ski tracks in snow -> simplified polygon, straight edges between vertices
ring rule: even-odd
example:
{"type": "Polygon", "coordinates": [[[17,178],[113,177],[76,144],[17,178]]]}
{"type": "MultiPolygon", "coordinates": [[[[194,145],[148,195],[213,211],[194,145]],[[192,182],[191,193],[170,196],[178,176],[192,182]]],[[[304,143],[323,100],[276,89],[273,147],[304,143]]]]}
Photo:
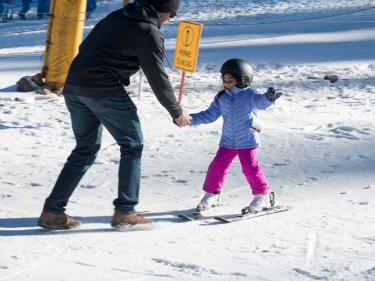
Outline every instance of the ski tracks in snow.
{"type": "Polygon", "coordinates": [[[188,275],[199,276],[199,277],[210,276],[216,280],[219,278],[223,278],[225,281],[225,278],[235,277],[239,278],[242,277],[247,278],[249,277],[245,274],[238,272],[222,272],[215,270],[203,267],[199,265],[195,264],[185,263],[173,261],[157,258],[153,258],[153,261],[164,266],[169,267],[176,271],[181,272],[188,275]]]}
{"type": "Polygon", "coordinates": [[[312,272],[317,271],[318,264],[317,253],[317,252],[319,248],[319,235],[317,231],[315,230],[311,230],[308,236],[307,243],[307,247],[305,257],[305,264],[303,268],[306,268],[304,269],[298,268],[294,268],[293,271],[300,275],[301,275],[309,279],[318,280],[328,280],[327,277],[312,273],[312,272]]]}
{"type": "Polygon", "coordinates": [[[319,247],[319,237],[317,231],[313,230],[311,231],[310,231],[308,239],[308,244],[306,256],[306,264],[310,266],[314,267],[317,261],[317,251],[319,247]]]}

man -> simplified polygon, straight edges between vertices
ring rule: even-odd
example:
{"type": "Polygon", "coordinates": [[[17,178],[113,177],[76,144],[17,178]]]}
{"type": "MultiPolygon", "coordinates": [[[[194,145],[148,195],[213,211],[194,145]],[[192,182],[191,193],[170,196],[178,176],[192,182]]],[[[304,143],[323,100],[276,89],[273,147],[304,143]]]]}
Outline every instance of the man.
{"type": "Polygon", "coordinates": [[[3,2],[5,0],[0,0],[0,22],[4,20],[4,17],[3,13],[4,9],[3,2]]]}
{"type": "Polygon", "coordinates": [[[26,20],[26,14],[29,10],[30,8],[31,0],[22,0],[22,9],[18,12],[18,16],[19,16],[21,20],[26,20]]]}
{"type": "Polygon", "coordinates": [[[90,19],[92,14],[95,10],[97,7],[97,5],[96,0],[87,0],[86,13],[86,19],[90,19]]]}
{"type": "Polygon", "coordinates": [[[12,20],[13,18],[13,10],[15,6],[15,0],[0,0],[0,20],[5,21],[12,20]]]}
{"type": "Polygon", "coordinates": [[[38,19],[42,19],[45,17],[43,16],[48,16],[50,7],[50,0],[38,0],[37,11],[37,15],[38,19]]]}
{"type": "Polygon", "coordinates": [[[190,124],[191,118],[180,106],[175,97],[173,89],[164,68],[164,43],[163,38],[159,30],[162,24],[175,15],[179,6],[179,0],[138,0],[128,5],[123,9],[113,12],[97,24],[81,45],[79,51],[70,68],[63,92],[67,107],[71,114],[72,126],[76,141],[76,146],[69,157],[60,174],[50,196],[46,199],[43,211],[38,221],[38,226],[55,229],[66,229],[80,225],[78,221],[64,213],[68,200],[84,174],[93,163],[100,146],[103,125],[120,145],[121,156],[118,181],[118,197],[114,200],[115,212],[112,218],[112,226],[117,228],[128,225],[147,224],[152,221],[146,219],[135,211],[135,206],[138,202],[140,179],[140,165],[143,146],[143,137],[136,107],[122,85],[129,85],[129,77],[142,68],[156,97],[169,113],[177,125],[181,127],[190,124]]]}

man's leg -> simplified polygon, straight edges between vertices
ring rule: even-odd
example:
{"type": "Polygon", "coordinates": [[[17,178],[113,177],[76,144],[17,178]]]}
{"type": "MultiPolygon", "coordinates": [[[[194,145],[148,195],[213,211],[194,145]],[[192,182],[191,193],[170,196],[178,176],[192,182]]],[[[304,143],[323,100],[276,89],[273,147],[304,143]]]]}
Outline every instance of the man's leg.
{"type": "Polygon", "coordinates": [[[76,139],[76,146],[68,158],[62,170],[50,195],[46,200],[44,208],[44,211],[60,214],[64,212],[68,201],[74,190],[85,173],[93,163],[101,144],[102,126],[100,122],[84,103],[81,102],[80,97],[64,95],[66,104],[70,112],[73,131],[76,139]]]}
{"type": "Polygon", "coordinates": [[[45,0],[38,0],[37,11],[37,15],[38,19],[43,19],[44,15],[44,10],[45,0]]]}
{"type": "Polygon", "coordinates": [[[139,119],[137,113],[136,107],[127,94],[121,94],[118,96],[93,101],[92,99],[87,98],[87,104],[96,115],[101,122],[114,138],[120,147],[121,155],[118,178],[118,198],[113,201],[115,209],[124,213],[131,213],[135,211],[135,206],[138,202],[140,184],[141,164],[141,159],[143,147],[143,136],[139,119]]]}
{"type": "Polygon", "coordinates": [[[23,20],[27,19],[26,18],[25,15],[28,11],[30,8],[30,0],[22,0],[22,8],[18,13],[19,17],[23,20]]]}
{"type": "Polygon", "coordinates": [[[47,18],[50,12],[50,2],[52,1],[48,0],[45,0],[44,3],[44,13],[47,18]]]}
{"type": "Polygon", "coordinates": [[[3,13],[4,9],[3,2],[4,1],[0,0],[0,21],[4,20],[4,15],[3,13]]]}

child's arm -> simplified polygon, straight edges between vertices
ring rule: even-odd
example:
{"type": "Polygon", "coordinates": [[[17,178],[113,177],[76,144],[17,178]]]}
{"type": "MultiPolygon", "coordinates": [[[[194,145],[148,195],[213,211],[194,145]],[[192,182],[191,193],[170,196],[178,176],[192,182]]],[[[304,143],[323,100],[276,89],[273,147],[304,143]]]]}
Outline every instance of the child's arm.
{"type": "Polygon", "coordinates": [[[221,115],[221,111],[219,103],[218,98],[215,98],[215,99],[211,104],[209,108],[205,110],[195,114],[189,114],[192,118],[191,123],[191,125],[195,125],[206,124],[211,123],[217,120],[221,115]]]}
{"type": "Polygon", "coordinates": [[[282,94],[281,92],[277,92],[271,87],[270,87],[265,94],[261,94],[261,93],[254,89],[251,89],[252,92],[250,97],[250,101],[254,108],[261,110],[265,110],[273,104],[277,98],[279,98],[282,94]]]}

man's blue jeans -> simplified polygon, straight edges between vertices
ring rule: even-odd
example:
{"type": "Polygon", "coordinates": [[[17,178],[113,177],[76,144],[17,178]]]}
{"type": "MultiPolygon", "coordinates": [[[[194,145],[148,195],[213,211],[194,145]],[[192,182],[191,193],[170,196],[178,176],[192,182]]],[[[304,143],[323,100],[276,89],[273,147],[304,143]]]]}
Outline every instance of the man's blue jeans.
{"type": "Polygon", "coordinates": [[[115,209],[125,213],[131,213],[135,211],[134,208],[138,202],[140,182],[140,174],[141,158],[143,146],[143,137],[136,107],[128,95],[123,94],[109,98],[96,98],[64,94],[65,101],[68,109],[71,115],[71,121],[74,134],[76,141],[76,146],[68,158],[62,170],[50,195],[46,200],[44,207],[44,211],[60,214],[64,212],[69,198],[85,173],[94,162],[101,145],[101,139],[103,126],[106,128],[120,146],[121,156],[119,168],[118,183],[118,198],[113,201],[115,209]]]}

